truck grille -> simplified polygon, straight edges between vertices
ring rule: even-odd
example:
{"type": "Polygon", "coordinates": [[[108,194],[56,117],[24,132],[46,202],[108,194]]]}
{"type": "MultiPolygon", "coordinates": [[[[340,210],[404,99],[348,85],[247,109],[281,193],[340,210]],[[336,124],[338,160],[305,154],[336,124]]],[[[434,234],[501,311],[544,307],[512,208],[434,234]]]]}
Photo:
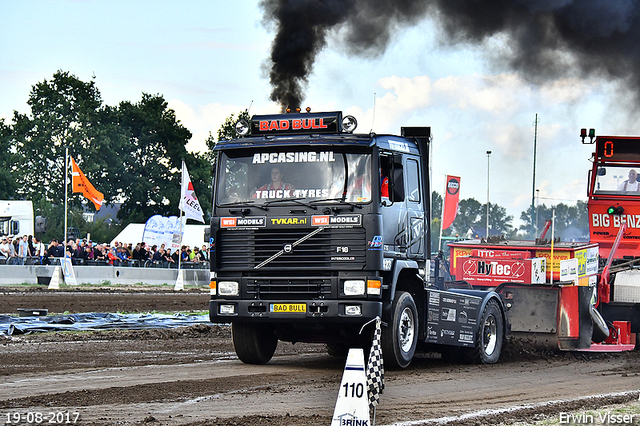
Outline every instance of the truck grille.
{"type": "Polygon", "coordinates": [[[248,278],[246,288],[247,292],[247,296],[262,300],[299,300],[314,299],[331,298],[332,281],[330,277],[324,278],[290,278],[274,277],[266,278],[248,278]]]}
{"type": "MultiPolygon", "coordinates": [[[[335,269],[360,270],[364,268],[366,253],[366,237],[364,228],[326,228],[293,248],[291,253],[284,253],[270,262],[261,267],[259,271],[318,269],[335,269]],[[344,248],[348,248],[346,254],[344,248]]],[[[273,230],[269,229],[253,230],[232,230],[219,232],[216,247],[219,271],[252,271],[258,265],[284,248],[286,244],[291,244],[308,235],[312,230],[308,228],[302,229],[273,230]]]]}

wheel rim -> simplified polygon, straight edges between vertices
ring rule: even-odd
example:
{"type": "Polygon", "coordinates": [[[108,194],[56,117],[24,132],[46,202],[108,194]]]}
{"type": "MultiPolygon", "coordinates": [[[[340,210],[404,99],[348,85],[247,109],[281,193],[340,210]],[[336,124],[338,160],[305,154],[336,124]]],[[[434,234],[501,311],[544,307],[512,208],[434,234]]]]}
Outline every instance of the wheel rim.
{"type": "Polygon", "coordinates": [[[410,308],[406,307],[402,312],[399,323],[398,328],[398,340],[400,344],[400,348],[403,352],[408,353],[411,349],[413,345],[414,335],[414,317],[413,313],[410,308]]]}
{"type": "Polygon", "coordinates": [[[484,350],[487,355],[492,355],[496,348],[497,344],[497,326],[495,318],[492,314],[485,319],[483,330],[484,336],[484,350]]]}

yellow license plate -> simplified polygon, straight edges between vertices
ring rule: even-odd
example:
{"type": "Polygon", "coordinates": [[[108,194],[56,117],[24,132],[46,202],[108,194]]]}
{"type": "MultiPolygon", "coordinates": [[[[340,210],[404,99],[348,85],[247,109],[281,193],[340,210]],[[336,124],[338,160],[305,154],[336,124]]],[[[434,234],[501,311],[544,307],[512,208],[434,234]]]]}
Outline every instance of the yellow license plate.
{"type": "Polygon", "coordinates": [[[275,313],[306,313],[306,304],[302,303],[281,303],[277,304],[270,304],[270,312],[275,313]]]}

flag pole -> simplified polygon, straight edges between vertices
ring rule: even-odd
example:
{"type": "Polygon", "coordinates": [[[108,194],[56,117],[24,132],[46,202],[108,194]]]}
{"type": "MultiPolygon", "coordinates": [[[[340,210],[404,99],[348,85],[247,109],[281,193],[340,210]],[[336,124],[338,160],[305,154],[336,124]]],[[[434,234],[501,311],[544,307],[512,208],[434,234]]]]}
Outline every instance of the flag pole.
{"type": "Polygon", "coordinates": [[[183,212],[182,205],[183,199],[184,177],[184,160],[182,160],[181,175],[180,195],[179,200],[179,207],[180,211],[179,220],[179,231],[180,241],[178,249],[178,270],[180,275],[182,251],[181,253],[182,243],[182,220],[183,212]]]}
{"type": "Polygon", "coordinates": [[[68,146],[65,146],[64,172],[64,204],[65,210],[64,208],[65,213],[64,220],[64,240],[63,244],[64,256],[66,257],[67,232],[68,201],[67,199],[68,195],[68,146]]]}
{"type": "Polygon", "coordinates": [[[444,184],[444,188],[442,201],[441,218],[441,223],[439,239],[438,251],[442,250],[441,249],[441,242],[443,230],[443,223],[444,217],[445,203],[447,187],[447,175],[445,175],[444,184]]]}

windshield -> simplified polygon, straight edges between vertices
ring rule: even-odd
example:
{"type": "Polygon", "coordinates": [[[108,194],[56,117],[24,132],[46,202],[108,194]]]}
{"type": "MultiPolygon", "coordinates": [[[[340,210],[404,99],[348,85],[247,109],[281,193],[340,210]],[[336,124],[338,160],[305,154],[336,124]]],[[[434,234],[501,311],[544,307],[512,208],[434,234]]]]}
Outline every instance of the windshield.
{"type": "Polygon", "coordinates": [[[363,203],[371,201],[371,154],[353,153],[346,153],[330,150],[308,149],[310,150],[282,151],[267,150],[246,154],[242,152],[222,152],[219,157],[220,172],[216,190],[218,205],[251,203],[252,204],[269,204],[279,200],[290,199],[294,202],[304,202],[341,201],[363,203]]]}
{"type": "Polygon", "coordinates": [[[597,168],[597,174],[595,182],[594,194],[617,195],[625,195],[640,196],[640,176],[637,175],[640,171],[640,167],[618,166],[602,166],[597,168]]]}

